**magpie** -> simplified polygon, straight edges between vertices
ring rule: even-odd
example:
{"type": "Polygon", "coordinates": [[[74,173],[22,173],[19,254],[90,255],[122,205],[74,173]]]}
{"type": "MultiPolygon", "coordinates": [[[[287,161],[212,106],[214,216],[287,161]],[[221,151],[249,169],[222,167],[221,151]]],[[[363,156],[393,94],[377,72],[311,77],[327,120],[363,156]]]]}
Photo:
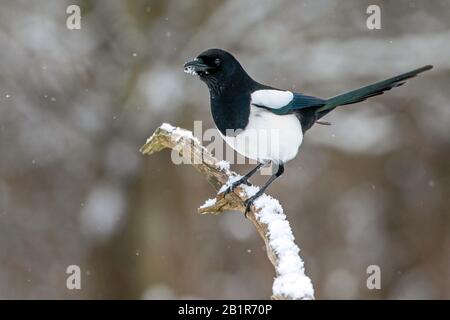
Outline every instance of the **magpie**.
{"type": "Polygon", "coordinates": [[[302,143],[304,134],[315,124],[330,124],[319,120],[337,107],[357,103],[404,84],[406,80],[412,78],[425,71],[430,70],[434,66],[428,65],[409,72],[326,99],[280,89],[259,83],[252,79],[233,55],[221,49],[209,49],[200,54],[193,60],[184,64],[184,72],[197,76],[207,85],[210,95],[210,106],[214,122],[224,140],[236,151],[246,157],[257,161],[257,166],[227,188],[225,193],[231,192],[242,183],[249,184],[248,179],[264,165],[275,164],[276,171],[260,189],[257,193],[245,201],[246,214],[255,199],[262,195],[269,185],[284,172],[284,164],[295,157],[302,143]]]}

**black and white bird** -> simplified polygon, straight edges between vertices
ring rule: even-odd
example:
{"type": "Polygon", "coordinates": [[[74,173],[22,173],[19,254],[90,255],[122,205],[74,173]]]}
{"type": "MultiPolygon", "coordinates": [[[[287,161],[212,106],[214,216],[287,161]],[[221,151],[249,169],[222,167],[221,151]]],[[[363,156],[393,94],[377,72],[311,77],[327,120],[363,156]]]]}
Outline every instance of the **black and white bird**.
{"type": "Polygon", "coordinates": [[[239,180],[233,183],[225,192],[231,192],[239,185],[243,183],[248,184],[248,179],[264,165],[271,163],[277,164],[277,170],[255,195],[246,200],[247,211],[254,200],[260,196],[272,182],[284,173],[284,164],[295,157],[302,143],[305,132],[316,123],[328,124],[319,120],[336,107],[360,102],[396,87],[403,85],[407,79],[414,77],[420,73],[432,69],[430,65],[348,92],[326,99],[293,92],[276,88],[256,82],[246,72],[236,58],[226,51],[218,49],[209,49],[184,65],[184,71],[199,77],[209,87],[211,111],[215,124],[226,142],[236,151],[246,157],[257,161],[258,165],[239,180]]]}

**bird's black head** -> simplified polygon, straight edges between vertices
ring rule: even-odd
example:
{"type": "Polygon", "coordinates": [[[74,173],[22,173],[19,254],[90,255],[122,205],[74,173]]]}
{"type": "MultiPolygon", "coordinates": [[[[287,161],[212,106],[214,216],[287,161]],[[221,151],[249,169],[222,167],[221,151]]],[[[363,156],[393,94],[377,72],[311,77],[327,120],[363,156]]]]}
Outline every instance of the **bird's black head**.
{"type": "Polygon", "coordinates": [[[207,84],[212,93],[218,94],[228,85],[232,82],[240,79],[241,78],[248,78],[248,76],[238,61],[229,53],[220,49],[209,49],[200,54],[194,60],[187,62],[184,66],[184,72],[194,75],[198,75],[201,80],[207,84]]]}

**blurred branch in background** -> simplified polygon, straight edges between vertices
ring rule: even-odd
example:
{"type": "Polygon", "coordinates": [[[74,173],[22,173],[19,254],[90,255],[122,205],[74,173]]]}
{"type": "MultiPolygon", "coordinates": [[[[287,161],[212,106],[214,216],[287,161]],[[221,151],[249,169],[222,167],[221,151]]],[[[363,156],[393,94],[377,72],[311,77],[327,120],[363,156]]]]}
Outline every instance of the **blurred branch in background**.
{"type": "MultiPolygon", "coordinates": [[[[314,291],[310,279],[305,275],[304,264],[299,255],[299,248],[295,245],[292,231],[279,202],[271,197],[264,194],[256,200],[246,217],[252,222],[265,243],[268,257],[274,266],[277,276],[274,281],[272,299],[314,299],[314,291]]],[[[173,127],[163,123],[147,141],[140,151],[145,155],[149,155],[167,148],[173,149],[197,169],[219,193],[215,199],[207,200],[205,204],[198,209],[200,214],[218,214],[224,211],[237,211],[245,213],[246,207],[243,201],[258,191],[257,187],[244,185],[235,189],[234,192],[224,195],[223,188],[240,177],[223,165],[223,161],[219,161],[194,138],[191,132],[183,129],[173,127]]]]}

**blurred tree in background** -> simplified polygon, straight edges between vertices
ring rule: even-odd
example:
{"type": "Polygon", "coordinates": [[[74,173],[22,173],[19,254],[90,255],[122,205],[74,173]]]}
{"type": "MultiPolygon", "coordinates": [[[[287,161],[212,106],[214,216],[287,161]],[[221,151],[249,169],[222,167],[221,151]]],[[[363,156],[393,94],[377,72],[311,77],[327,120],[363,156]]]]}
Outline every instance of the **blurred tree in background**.
{"type": "MultiPolygon", "coordinates": [[[[264,247],[251,225],[240,215],[198,216],[195,209],[214,192],[192,168],[172,165],[168,151],[145,159],[137,151],[161,121],[192,129],[194,120],[202,120],[204,128],[212,127],[207,89],[181,72],[183,63],[207,48],[218,47],[232,51],[255,79],[279,87],[326,97],[427,64],[434,64],[436,69],[383,96],[333,112],[326,119],[334,124],[330,127],[316,126],[307,134],[298,158],[287,165],[288,174],[268,190],[282,202],[289,216],[319,298],[450,298],[450,90],[450,1],[329,1],[273,1],[203,0],[171,1],[116,0],[54,1],[8,0],[0,2],[0,253],[0,298],[266,298],[270,296],[273,271],[265,256],[264,247]],[[66,289],[66,268],[73,263],[82,267],[82,291],[66,289]],[[82,30],[66,29],[66,7],[78,3],[82,13],[82,30]],[[366,289],[366,267],[372,264],[381,266],[382,290],[366,289]],[[368,30],[366,9],[370,3],[381,6],[382,30],[368,30]]],[[[235,166],[235,171],[246,172],[247,166],[235,166]]]]}

